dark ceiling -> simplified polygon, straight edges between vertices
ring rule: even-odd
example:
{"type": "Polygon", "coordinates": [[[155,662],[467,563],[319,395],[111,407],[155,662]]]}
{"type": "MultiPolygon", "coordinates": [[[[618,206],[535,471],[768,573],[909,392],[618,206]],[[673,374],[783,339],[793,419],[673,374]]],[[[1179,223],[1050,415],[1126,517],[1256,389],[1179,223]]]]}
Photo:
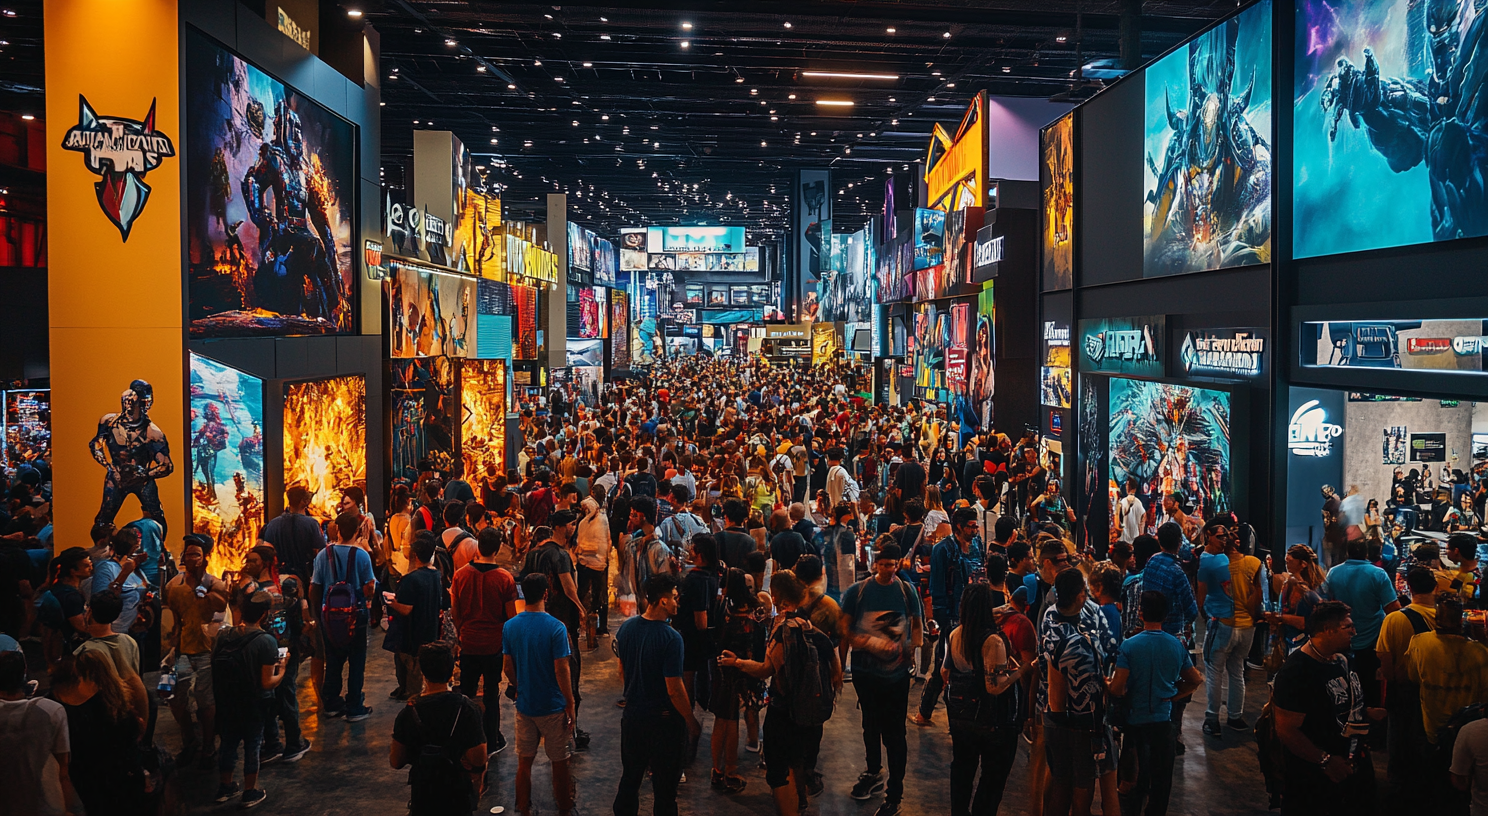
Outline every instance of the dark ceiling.
{"type": "MultiPolygon", "coordinates": [[[[628,225],[710,222],[746,225],[757,232],[785,232],[792,170],[831,165],[837,196],[834,231],[856,230],[881,201],[875,190],[858,195],[855,187],[924,157],[935,122],[953,132],[972,94],[984,88],[992,94],[1047,97],[1070,92],[1079,65],[1089,94],[1092,74],[1110,79],[1121,62],[1122,0],[952,0],[940,3],[752,0],[562,4],[388,0],[366,14],[382,35],[385,170],[390,183],[400,177],[416,126],[452,130],[486,162],[511,218],[543,219],[546,193],[569,191],[572,218],[606,234],[628,225]],[[805,72],[873,73],[894,79],[810,77],[805,72]],[[853,101],[852,107],[817,105],[820,99],[853,101]]],[[[1126,22],[1141,40],[1139,65],[1235,7],[1233,0],[1126,0],[1126,22]]]]}

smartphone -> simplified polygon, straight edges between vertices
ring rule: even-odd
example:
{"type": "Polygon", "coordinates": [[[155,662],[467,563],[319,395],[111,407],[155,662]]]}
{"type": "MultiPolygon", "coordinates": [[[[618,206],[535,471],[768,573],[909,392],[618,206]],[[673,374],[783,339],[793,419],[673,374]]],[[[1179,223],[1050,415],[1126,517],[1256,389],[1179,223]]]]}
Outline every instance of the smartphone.
{"type": "Polygon", "coordinates": [[[278,658],[282,661],[287,659],[288,653],[288,647],[278,647],[278,658]]]}
{"type": "Polygon", "coordinates": [[[383,594],[383,598],[385,602],[390,603],[395,602],[396,598],[396,592],[384,591],[383,594]]]}

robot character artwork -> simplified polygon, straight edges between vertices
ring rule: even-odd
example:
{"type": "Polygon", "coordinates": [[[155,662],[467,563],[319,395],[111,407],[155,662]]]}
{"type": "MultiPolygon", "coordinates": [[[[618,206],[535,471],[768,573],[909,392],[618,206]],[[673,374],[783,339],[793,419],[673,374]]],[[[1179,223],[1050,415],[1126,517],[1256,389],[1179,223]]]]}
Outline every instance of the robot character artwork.
{"type": "Polygon", "coordinates": [[[1339,5],[1316,0],[1303,0],[1297,5],[1299,43],[1306,32],[1311,47],[1297,52],[1294,133],[1298,184],[1296,188],[1295,255],[1302,257],[1488,235],[1488,17],[1482,4],[1464,0],[1377,0],[1339,5]]]}
{"type": "Polygon", "coordinates": [[[94,523],[113,523],[127,496],[135,495],[145,514],[159,522],[163,531],[167,526],[156,481],[175,472],[168,441],[164,433],[148,416],[153,403],[153,387],[147,382],[136,378],[121,395],[121,411],[104,415],[99,422],[96,436],[89,442],[93,459],[106,469],[101,506],[94,523]]]}
{"type": "Polygon", "coordinates": [[[1271,251],[1271,148],[1267,140],[1271,127],[1271,6],[1266,0],[1191,40],[1188,45],[1147,68],[1144,191],[1144,277],[1167,275],[1270,262],[1271,251]]]}
{"type": "Polygon", "coordinates": [[[194,31],[186,42],[187,176],[191,336],[198,337],[323,334],[351,331],[354,327],[352,232],[355,146],[354,126],[194,31]]]}
{"type": "Polygon", "coordinates": [[[1123,378],[1111,378],[1109,389],[1109,440],[1110,480],[1123,489],[1129,476],[1137,479],[1141,494],[1155,497],[1182,492],[1198,517],[1205,518],[1231,509],[1230,396],[1226,392],[1123,378]]]}
{"type": "Polygon", "coordinates": [[[263,380],[193,352],[190,356],[191,453],[193,478],[191,483],[193,532],[209,534],[217,544],[209,558],[209,568],[237,570],[248,550],[255,546],[264,523],[263,434],[263,380]]]}

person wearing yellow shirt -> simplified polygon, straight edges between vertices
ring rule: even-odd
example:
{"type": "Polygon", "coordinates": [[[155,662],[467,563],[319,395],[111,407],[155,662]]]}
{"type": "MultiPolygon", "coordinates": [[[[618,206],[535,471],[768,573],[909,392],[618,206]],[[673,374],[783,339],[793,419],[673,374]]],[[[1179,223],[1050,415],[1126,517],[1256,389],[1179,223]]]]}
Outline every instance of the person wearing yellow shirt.
{"type": "Polygon", "coordinates": [[[1468,605],[1481,598],[1482,573],[1477,556],[1478,541],[1475,535],[1464,533],[1455,533],[1448,537],[1445,546],[1446,558],[1457,565],[1457,569],[1442,569],[1437,572],[1440,593],[1449,591],[1460,595],[1468,605]]]}
{"type": "Polygon", "coordinates": [[[1418,635],[1412,639],[1406,653],[1408,664],[1408,679],[1420,688],[1422,720],[1428,742],[1435,744],[1438,730],[1455,712],[1467,705],[1488,699],[1488,646],[1467,637],[1464,627],[1463,601],[1455,594],[1437,597],[1436,631],[1418,635]]]}
{"type": "Polygon", "coordinates": [[[1407,571],[1405,580],[1411,595],[1411,605],[1388,614],[1382,623],[1376,646],[1388,718],[1388,778],[1400,801],[1420,801],[1410,792],[1418,790],[1427,777],[1420,766],[1420,757],[1424,755],[1426,745],[1423,732],[1419,689],[1407,677],[1409,664],[1406,655],[1413,638],[1435,629],[1437,582],[1435,574],[1426,567],[1416,566],[1407,571]]]}

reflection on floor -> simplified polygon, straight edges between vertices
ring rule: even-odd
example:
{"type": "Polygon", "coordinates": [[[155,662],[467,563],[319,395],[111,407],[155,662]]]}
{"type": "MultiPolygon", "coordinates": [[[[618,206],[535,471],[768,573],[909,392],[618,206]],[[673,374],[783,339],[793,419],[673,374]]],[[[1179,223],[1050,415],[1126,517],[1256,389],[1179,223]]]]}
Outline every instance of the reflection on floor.
{"type": "MultiPolygon", "coordinates": [[[[391,653],[380,649],[382,633],[376,632],[368,651],[366,701],[376,709],[369,720],[353,724],[340,719],[321,720],[313,713],[314,697],[301,677],[302,727],[315,746],[298,764],[265,766],[259,779],[269,797],[256,813],[292,816],[403,816],[408,796],[406,773],[388,768],[388,746],[399,703],[386,696],[394,687],[391,653]]],[[[1183,737],[1188,752],[1177,760],[1171,815],[1225,816],[1268,813],[1253,734],[1226,729],[1221,741],[1201,735],[1203,689],[1187,711],[1183,737]]],[[[618,752],[620,711],[614,704],[620,692],[614,654],[605,638],[597,651],[584,654],[580,726],[594,735],[591,749],[574,758],[578,811],[586,816],[609,813],[620,773],[618,752]]],[[[811,801],[811,813],[823,816],[871,816],[881,798],[858,803],[847,794],[864,766],[860,721],[850,682],[826,730],[818,766],[826,778],[826,793],[811,801]]],[[[949,811],[950,746],[943,705],[937,708],[934,727],[907,726],[910,750],[904,809],[905,814],[943,814],[949,811]]],[[[736,797],[717,794],[708,786],[711,716],[704,714],[702,745],[679,796],[681,813],[766,816],[775,812],[757,755],[740,749],[741,770],[750,786],[736,797]]],[[[477,815],[498,807],[515,816],[513,784],[517,760],[510,748],[492,760],[488,789],[477,815]]],[[[186,813],[209,813],[234,807],[213,804],[218,774],[188,769],[179,775],[186,813]]],[[[1028,814],[1027,743],[1021,745],[1000,813],[1028,814]]],[[[534,799],[538,814],[556,816],[547,762],[540,754],[535,772],[534,799]]],[[[1258,672],[1250,672],[1245,718],[1253,722],[1269,693],[1258,672]]],[[[174,753],[180,744],[175,721],[162,709],[158,731],[161,743],[174,753]]],[[[510,701],[501,697],[503,730],[509,742],[514,739],[514,716],[510,701]]],[[[651,813],[649,783],[642,788],[641,814],[651,813]]],[[[921,684],[912,688],[912,703],[918,702],[921,684]]],[[[241,782],[241,753],[236,776],[241,782]]],[[[1102,812],[1098,797],[1093,812],[1102,812]]]]}

